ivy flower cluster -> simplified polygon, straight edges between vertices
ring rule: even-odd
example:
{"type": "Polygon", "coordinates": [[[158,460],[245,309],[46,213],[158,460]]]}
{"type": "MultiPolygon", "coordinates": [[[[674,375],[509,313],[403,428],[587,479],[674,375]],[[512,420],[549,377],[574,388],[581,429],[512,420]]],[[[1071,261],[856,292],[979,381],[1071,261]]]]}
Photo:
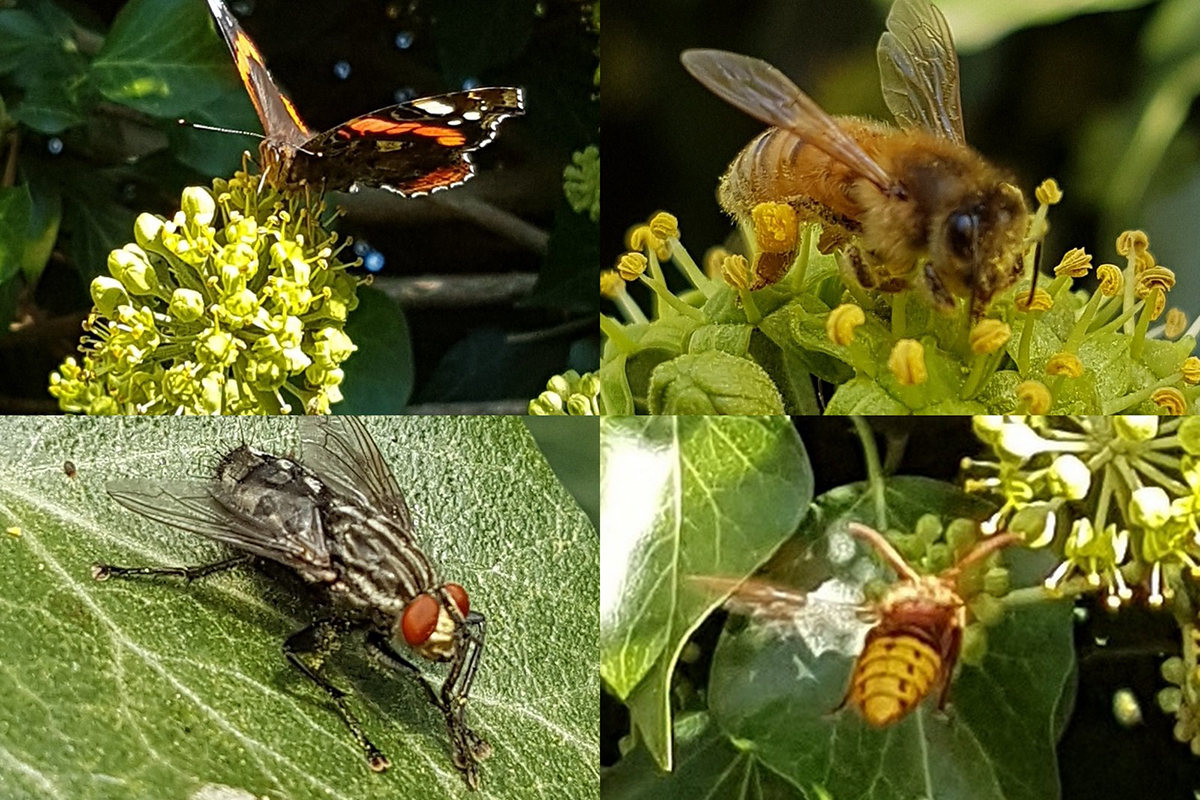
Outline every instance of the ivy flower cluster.
{"type": "MultiPolygon", "coordinates": [[[[714,248],[699,263],[683,243],[676,218],[664,212],[633,228],[615,268],[601,274],[600,291],[620,315],[602,314],[601,406],[604,413],[704,414],[852,413],[882,415],[915,413],[964,414],[1007,413],[1182,414],[1196,411],[1200,396],[1200,358],[1193,356],[1200,319],[1190,325],[1183,310],[1166,309],[1175,274],[1154,259],[1145,233],[1127,230],[1115,243],[1116,263],[1093,266],[1093,256],[1079,247],[1063,254],[1050,277],[1035,287],[1030,278],[996,298],[983,319],[971,319],[964,300],[955,315],[940,314],[910,289],[889,293],[864,290],[840,264],[836,243],[822,243],[819,226],[800,222],[792,205],[769,202],[757,205],[742,232],[748,251],[745,255],[714,248]],[[646,312],[626,291],[629,283],[640,283],[652,293],[652,309],[646,312]],[[1073,289],[1073,282],[1093,272],[1099,282],[1094,292],[1073,289]],[[837,387],[827,401],[815,395],[814,378],[837,387]],[[681,275],[689,286],[680,292],[666,267],[681,275]]],[[[1058,185],[1050,179],[1039,186],[1024,251],[1025,274],[1033,276],[1050,206],[1063,198],[1058,185]]]]}
{"type": "MultiPolygon", "coordinates": [[[[1003,621],[1006,611],[1002,598],[1010,592],[1010,571],[1001,565],[1001,555],[997,552],[963,570],[957,581],[957,590],[966,602],[969,613],[968,623],[963,632],[960,658],[966,665],[981,666],[987,651],[987,629],[1003,621]]],[[[956,518],[945,525],[937,515],[927,513],[918,520],[912,533],[886,531],[884,535],[906,561],[922,574],[939,574],[952,567],[978,543],[983,532],[976,519],[956,518]]],[[[893,584],[881,581],[877,584],[868,584],[865,592],[868,597],[878,597],[893,584]]]]}
{"type": "Polygon", "coordinates": [[[341,399],[342,364],[357,348],[343,330],[348,313],[356,307],[358,279],[348,274],[339,254],[346,245],[322,223],[323,205],[300,195],[286,196],[259,185],[259,177],[242,171],[229,180],[214,179],[213,188],[191,187],[184,189],[180,211],[170,220],[142,213],[134,225],[135,242],[113,251],[108,258],[109,275],[95,278],[90,286],[94,307],[86,322],[80,360],[70,356],[50,378],[50,391],[64,411],[91,414],[251,414],[303,412],[320,415],[341,399]]]}
{"type": "Polygon", "coordinates": [[[1023,535],[1029,547],[1053,547],[1063,558],[1044,583],[1053,592],[1105,591],[1107,604],[1114,609],[1135,597],[1135,587],[1143,587],[1147,603],[1159,607],[1174,596],[1186,577],[1200,577],[1200,418],[1162,420],[1158,415],[1103,417],[976,417],[974,431],[993,451],[997,460],[966,460],[967,490],[1000,495],[1004,505],[985,524],[985,530],[1009,529],[1023,535]]]}
{"type": "Polygon", "coordinates": [[[528,410],[529,415],[556,415],[589,416],[599,414],[598,399],[599,380],[594,373],[586,373],[581,376],[573,369],[563,374],[552,377],[547,383],[547,389],[529,403],[528,410]]]}
{"type": "Polygon", "coordinates": [[[573,211],[587,214],[592,222],[599,222],[600,214],[600,155],[599,146],[590,145],[583,150],[575,152],[572,156],[572,164],[565,167],[563,175],[565,195],[573,211]]]}

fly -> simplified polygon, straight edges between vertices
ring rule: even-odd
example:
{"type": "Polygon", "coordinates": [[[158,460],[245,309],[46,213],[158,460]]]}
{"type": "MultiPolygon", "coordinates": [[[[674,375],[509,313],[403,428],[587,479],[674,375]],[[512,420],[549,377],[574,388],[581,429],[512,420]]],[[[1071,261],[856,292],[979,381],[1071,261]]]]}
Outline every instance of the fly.
{"type": "Polygon", "coordinates": [[[240,553],[210,564],[178,567],[121,567],[96,563],[91,571],[95,579],[171,575],[189,581],[262,559],[278,562],[325,591],[329,613],[286,639],[282,649],[289,662],[326,692],[375,772],[387,769],[390,762],[369,739],[346,703],[345,694],[322,674],[321,663],[345,631],[365,629],[367,648],[385,665],[414,676],[444,716],[451,741],[453,762],[471,789],[478,789],[478,764],[491,754],[491,746],[468,726],[465,708],[484,644],[485,616],[470,609],[467,593],[460,585],[443,581],[415,539],[411,512],[400,488],[365,426],[354,417],[300,419],[301,458],[276,457],[243,444],[223,457],[210,481],[115,481],[106,490],[120,505],[152,520],[232,546],[240,553]],[[447,678],[436,692],[416,665],[391,646],[398,639],[426,660],[450,663],[447,678]]]}

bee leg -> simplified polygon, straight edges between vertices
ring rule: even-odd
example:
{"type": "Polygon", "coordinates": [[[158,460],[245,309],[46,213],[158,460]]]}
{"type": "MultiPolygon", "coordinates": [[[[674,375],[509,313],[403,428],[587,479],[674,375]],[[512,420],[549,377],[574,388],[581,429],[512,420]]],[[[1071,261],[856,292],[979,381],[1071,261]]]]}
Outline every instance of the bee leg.
{"type": "Polygon", "coordinates": [[[327,693],[367,759],[372,770],[380,773],[390,767],[390,762],[364,733],[359,722],[351,712],[345,699],[347,693],[336,687],[319,672],[321,662],[340,647],[340,638],[349,628],[348,623],[340,620],[320,620],[290,636],[283,644],[283,652],[288,661],[327,693]],[[317,666],[312,666],[301,656],[306,653],[316,656],[317,666]]]}
{"type": "Polygon", "coordinates": [[[123,578],[151,576],[174,576],[181,577],[188,582],[222,571],[250,563],[255,557],[249,554],[243,554],[212,563],[194,566],[164,567],[125,567],[96,563],[91,566],[92,576],[96,581],[104,581],[112,577],[123,578]]]}
{"type": "Polygon", "coordinates": [[[924,284],[928,291],[931,302],[938,310],[944,313],[952,313],[956,307],[954,298],[935,271],[931,263],[926,263],[923,270],[924,284]]]}
{"type": "Polygon", "coordinates": [[[877,273],[870,268],[864,254],[858,247],[851,246],[841,250],[838,254],[837,260],[843,274],[843,281],[851,279],[858,285],[866,289],[873,289],[877,287],[877,273]]]}

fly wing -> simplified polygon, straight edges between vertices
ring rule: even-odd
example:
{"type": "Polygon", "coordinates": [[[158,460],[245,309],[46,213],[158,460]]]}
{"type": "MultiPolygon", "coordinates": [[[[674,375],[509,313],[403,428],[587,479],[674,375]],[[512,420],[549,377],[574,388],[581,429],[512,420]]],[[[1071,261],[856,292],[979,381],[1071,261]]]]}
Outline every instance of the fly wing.
{"type": "MultiPolygon", "coordinates": [[[[314,547],[310,537],[286,535],[271,526],[239,512],[218,498],[222,488],[215,484],[191,481],[153,483],[145,481],[124,480],[107,483],[106,489],[110,496],[122,506],[153,521],[202,536],[295,568],[313,580],[332,580],[337,576],[328,566],[328,552],[322,547],[314,547]]],[[[319,525],[319,519],[314,518],[313,523],[319,525]]]]}
{"type": "Polygon", "coordinates": [[[280,90],[267,68],[257,45],[253,42],[221,0],[208,0],[208,5],[219,29],[234,57],[235,65],[263,126],[267,138],[273,141],[287,144],[297,148],[303,146],[313,135],[299,116],[290,99],[280,90]]]}
{"type": "Polygon", "coordinates": [[[403,494],[387,464],[364,424],[357,417],[321,417],[317,418],[303,418],[299,421],[301,436],[303,460],[305,465],[342,494],[352,496],[356,494],[365,496],[375,509],[386,514],[411,536],[412,526],[411,513],[403,494]]]}
{"type": "Polygon", "coordinates": [[[881,188],[886,190],[893,182],[885,170],[864,151],[860,145],[839,126],[837,122],[781,72],[769,63],[747,56],[719,50],[696,49],[684,51],[680,59],[690,74],[722,99],[762,122],[795,133],[831,157],[849,167],[881,188]]]}
{"type": "Polygon", "coordinates": [[[877,53],[885,102],[903,129],[924,128],[959,144],[965,144],[960,93],[959,65],[950,29],[942,13],[928,0],[896,0],[887,19],[887,30],[880,38],[877,53]]]}

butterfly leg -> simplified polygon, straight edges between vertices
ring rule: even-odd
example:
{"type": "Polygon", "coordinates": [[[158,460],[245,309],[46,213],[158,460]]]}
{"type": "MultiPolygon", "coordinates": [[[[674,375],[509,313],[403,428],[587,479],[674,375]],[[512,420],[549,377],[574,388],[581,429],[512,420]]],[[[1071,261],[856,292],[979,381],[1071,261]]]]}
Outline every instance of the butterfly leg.
{"type": "Polygon", "coordinates": [[[320,620],[289,637],[284,643],[283,652],[289,662],[326,692],[366,757],[373,771],[383,772],[391,765],[388,759],[368,738],[346,702],[347,693],[338,688],[319,672],[322,662],[340,647],[340,637],[349,629],[349,624],[340,620],[320,620]],[[315,666],[304,658],[303,653],[313,656],[315,666]]]}
{"type": "Polygon", "coordinates": [[[181,577],[188,582],[219,572],[247,564],[255,557],[246,553],[223,560],[196,566],[162,567],[126,567],[96,563],[92,564],[92,577],[98,581],[104,581],[112,577],[124,578],[148,576],[174,576],[181,577]]]}

